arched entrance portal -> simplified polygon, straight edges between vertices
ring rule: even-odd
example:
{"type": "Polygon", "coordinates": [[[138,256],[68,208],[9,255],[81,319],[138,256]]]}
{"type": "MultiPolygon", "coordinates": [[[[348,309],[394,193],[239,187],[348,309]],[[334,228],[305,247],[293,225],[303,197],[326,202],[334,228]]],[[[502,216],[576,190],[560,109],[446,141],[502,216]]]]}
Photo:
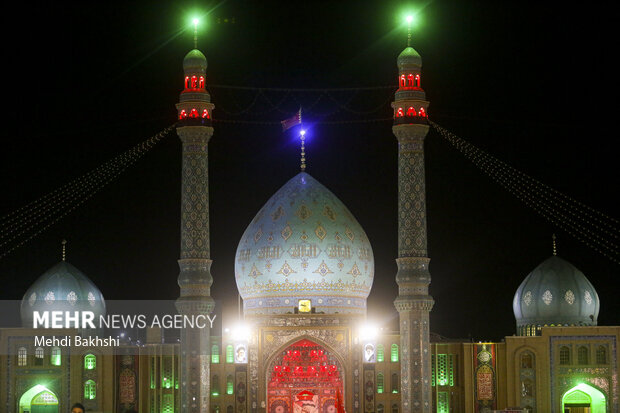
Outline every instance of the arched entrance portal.
{"type": "Polygon", "coordinates": [[[565,413],[606,413],[606,399],[604,394],[597,389],[587,384],[583,383],[572,388],[566,392],[562,398],[562,411],[565,413]]]}
{"type": "Polygon", "coordinates": [[[269,413],[336,413],[335,405],[337,397],[343,398],[343,384],[336,360],[324,347],[310,340],[304,339],[291,345],[276,358],[268,386],[268,399],[269,413]]]}
{"type": "Polygon", "coordinates": [[[59,413],[58,400],[55,394],[48,389],[41,385],[35,385],[21,396],[19,403],[19,413],[59,413]]]}

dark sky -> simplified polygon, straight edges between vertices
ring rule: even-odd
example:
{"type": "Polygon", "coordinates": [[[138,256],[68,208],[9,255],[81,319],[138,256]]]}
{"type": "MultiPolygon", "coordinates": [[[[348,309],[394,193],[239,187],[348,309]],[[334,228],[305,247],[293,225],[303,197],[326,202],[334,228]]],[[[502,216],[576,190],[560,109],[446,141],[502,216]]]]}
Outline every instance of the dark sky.
{"type": "MultiPolygon", "coordinates": [[[[86,172],[173,123],[182,82],[182,58],[192,48],[193,32],[182,30],[192,9],[210,11],[208,26],[200,31],[199,47],[208,58],[207,84],[267,87],[316,88],[396,85],[396,58],[406,44],[406,30],[400,25],[400,13],[408,4],[397,1],[226,1],[219,3],[163,2],[146,1],[13,3],[3,14],[4,119],[0,182],[0,215],[4,215],[86,172]]],[[[423,57],[422,84],[431,103],[429,113],[434,121],[522,171],[600,211],[618,217],[617,121],[617,22],[611,9],[600,3],[435,0],[417,4],[422,22],[414,31],[414,46],[423,57]]],[[[599,324],[619,325],[618,266],[552,225],[489,179],[432,130],[426,140],[429,251],[435,307],[431,315],[432,330],[446,336],[496,340],[515,331],[511,297],[524,277],[551,253],[551,233],[557,232],[559,255],[581,269],[596,287],[602,303],[599,324]]],[[[1,299],[20,299],[31,282],[60,259],[60,239],[69,239],[68,259],[97,284],[107,299],[176,299],[179,244],[180,142],[172,135],[122,176],[68,216],[0,262],[1,299]]],[[[396,295],[396,141],[389,122],[314,125],[308,145],[308,172],[335,193],[350,209],[367,232],[374,249],[376,268],[375,285],[369,299],[369,317],[381,322],[397,315],[391,303],[396,295]]],[[[211,240],[214,282],[212,292],[218,306],[235,305],[234,254],[241,235],[258,210],[276,190],[298,171],[298,145],[276,125],[218,123],[210,145],[211,240]]],[[[254,92],[212,88],[216,119],[251,121],[279,121],[287,117],[260,97],[255,107],[242,116],[229,115],[252,102],[254,92]]],[[[340,110],[326,96],[307,115],[308,120],[348,121],[391,117],[389,104],[364,117],[340,110]]],[[[364,111],[388,99],[390,90],[332,95],[337,101],[352,98],[349,109],[364,111]]],[[[266,97],[291,115],[301,103],[308,107],[320,95],[307,92],[287,96],[273,92],[266,97]]]]}

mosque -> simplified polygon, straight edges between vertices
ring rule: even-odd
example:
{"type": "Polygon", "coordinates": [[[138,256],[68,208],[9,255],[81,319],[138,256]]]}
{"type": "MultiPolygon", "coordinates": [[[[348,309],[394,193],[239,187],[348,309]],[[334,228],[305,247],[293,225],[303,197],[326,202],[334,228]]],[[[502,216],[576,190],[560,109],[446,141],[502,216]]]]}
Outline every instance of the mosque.
{"type": "MultiPolygon", "coordinates": [[[[372,247],[361,225],[336,195],[303,170],[285,183],[260,209],[241,237],[235,258],[235,279],[243,302],[244,324],[228,331],[182,330],[179,342],[164,343],[161,330],[149,329],[142,344],[123,343],[113,348],[37,345],[33,338],[42,332],[31,327],[35,309],[77,309],[106,314],[105,298],[88,277],[63,259],[37,279],[25,293],[21,304],[22,328],[0,328],[0,411],[15,413],[66,413],[74,402],[81,401],[89,412],[198,413],[330,413],[345,410],[352,413],[475,412],[513,411],[530,412],[610,413],[619,411],[618,366],[620,327],[596,326],[600,302],[594,287],[583,273],[555,253],[527,274],[514,294],[515,334],[499,342],[462,342],[430,334],[429,316],[435,301],[429,294],[430,274],[427,241],[424,163],[424,139],[429,129],[428,104],[421,83],[421,56],[409,45],[397,58],[399,89],[395,92],[393,132],[398,143],[398,271],[394,278],[400,290],[394,302],[399,315],[399,332],[382,332],[366,327],[366,300],[373,286],[374,262],[372,247]]],[[[209,226],[208,143],[213,131],[211,116],[214,106],[205,85],[207,62],[203,53],[195,48],[184,57],[184,86],[178,105],[177,131],[183,147],[181,237],[178,312],[185,315],[205,315],[213,311],[209,226]]],[[[75,330],[53,329],[44,331],[47,337],[81,333],[75,330]]]]}

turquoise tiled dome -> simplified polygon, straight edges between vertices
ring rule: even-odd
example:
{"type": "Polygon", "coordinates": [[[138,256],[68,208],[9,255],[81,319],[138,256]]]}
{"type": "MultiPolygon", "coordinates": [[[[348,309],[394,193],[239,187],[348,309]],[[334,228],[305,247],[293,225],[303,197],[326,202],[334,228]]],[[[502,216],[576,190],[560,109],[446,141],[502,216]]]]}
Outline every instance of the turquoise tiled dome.
{"type": "Polygon", "coordinates": [[[513,301],[513,309],[517,324],[517,328],[527,326],[596,325],[600,305],[597,293],[593,286],[583,273],[570,263],[556,256],[552,256],[535,268],[525,279],[516,291],[513,301]]]}
{"type": "Polygon", "coordinates": [[[237,250],[235,262],[235,273],[237,285],[244,302],[245,313],[259,314],[280,314],[294,311],[299,299],[310,299],[317,312],[334,313],[366,313],[366,300],[372,285],[374,273],[374,260],[371,246],[363,229],[347,208],[332,192],[303,171],[287,182],[261,209],[243,234],[237,250]]]}
{"type": "Polygon", "coordinates": [[[95,316],[95,320],[99,320],[99,315],[106,315],[106,307],[104,297],[94,283],[75,267],[64,260],[48,270],[31,285],[23,297],[21,304],[21,312],[22,326],[32,328],[33,311],[92,311],[95,316]]]}

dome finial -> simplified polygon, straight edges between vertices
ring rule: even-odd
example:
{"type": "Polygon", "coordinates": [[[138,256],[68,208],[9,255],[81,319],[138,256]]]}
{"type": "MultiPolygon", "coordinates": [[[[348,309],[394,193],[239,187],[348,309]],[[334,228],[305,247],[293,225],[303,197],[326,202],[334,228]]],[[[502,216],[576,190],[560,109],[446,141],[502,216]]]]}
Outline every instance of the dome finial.
{"type": "Polygon", "coordinates": [[[301,150],[301,163],[300,168],[301,166],[301,171],[304,172],[306,168],[305,147],[305,135],[306,131],[302,129],[300,130],[301,150]]]}
{"type": "Polygon", "coordinates": [[[553,254],[555,256],[557,256],[557,252],[556,237],[555,233],[553,233],[552,236],[553,254]]]}
{"type": "Polygon", "coordinates": [[[66,239],[63,239],[61,243],[62,247],[62,260],[63,262],[66,261],[66,246],[67,242],[66,239]]]}
{"type": "Polygon", "coordinates": [[[406,19],[408,26],[408,31],[407,46],[410,47],[411,47],[412,39],[412,33],[411,28],[413,20],[413,16],[412,15],[408,15],[406,18],[406,19]]]}
{"type": "Polygon", "coordinates": [[[197,27],[199,23],[199,19],[198,18],[194,18],[192,21],[194,26],[194,49],[197,49],[198,34],[197,27]]]}

